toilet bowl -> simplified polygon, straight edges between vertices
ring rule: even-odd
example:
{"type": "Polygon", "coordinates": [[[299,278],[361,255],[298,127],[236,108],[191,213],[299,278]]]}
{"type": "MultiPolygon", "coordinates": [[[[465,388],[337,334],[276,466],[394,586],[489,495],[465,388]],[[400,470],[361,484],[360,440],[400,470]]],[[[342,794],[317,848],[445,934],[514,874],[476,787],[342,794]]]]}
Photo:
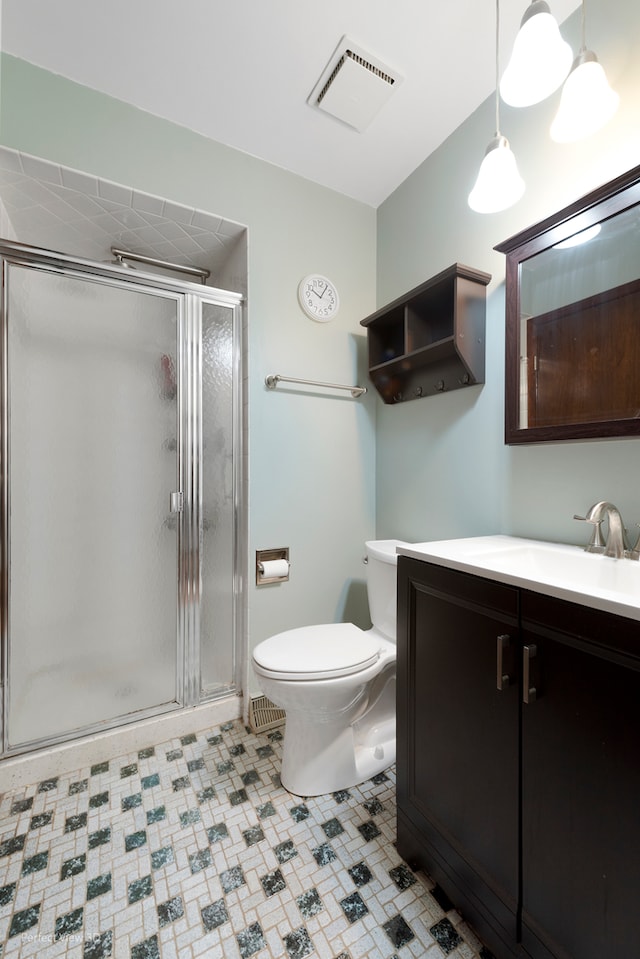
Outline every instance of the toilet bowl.
{"type": "Polygon", "coordinates": [[[367,590],[373,627],[365,631],[350,623],[327,624],[295,628],[275,635],[261,642],[253,651],[253,667],[265,695],[286,712],[281,779],[283,786],[295,795],[308,796],[330,793],[360,783],[382,771],[395,761],[396,593],[397,546],[406,544],[399,540],[378,540],[366,542],[367,590]]]}

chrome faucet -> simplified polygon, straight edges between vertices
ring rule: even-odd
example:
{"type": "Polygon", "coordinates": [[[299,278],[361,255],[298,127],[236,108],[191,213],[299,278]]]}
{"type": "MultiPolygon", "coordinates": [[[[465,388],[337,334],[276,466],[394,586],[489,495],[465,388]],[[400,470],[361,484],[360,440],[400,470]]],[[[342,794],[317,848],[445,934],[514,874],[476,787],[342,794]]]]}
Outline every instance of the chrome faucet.
{"type": "Polygon", "coordinates": [[[574,519],[587,522],[593,525],[593,531],[590,541],[584,549],[589,552],[601,553],[614,558],[626,558],[638,559],[639,553],[640,538],[633,550],[629,549],[626,533],[620,512],[612,503],[602,501],[593,505],[588,511],[585,517],[574,515],[574,519]],[[607,537],[605,542],[602,535],[601,524],[606,516],[608,523],[607,537]]]}

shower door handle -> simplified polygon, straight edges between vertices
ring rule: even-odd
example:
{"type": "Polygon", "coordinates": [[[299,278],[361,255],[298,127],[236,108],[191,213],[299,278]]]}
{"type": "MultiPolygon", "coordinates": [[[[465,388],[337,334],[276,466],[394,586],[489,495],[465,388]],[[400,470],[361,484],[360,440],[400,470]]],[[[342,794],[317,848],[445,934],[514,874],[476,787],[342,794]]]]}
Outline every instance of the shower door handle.
{"type": "Polygon", "coordinates": [[[170,513],[174,514],[179,513],[183,511],[183,491],[172,491],[170,494],[170,513]]]}

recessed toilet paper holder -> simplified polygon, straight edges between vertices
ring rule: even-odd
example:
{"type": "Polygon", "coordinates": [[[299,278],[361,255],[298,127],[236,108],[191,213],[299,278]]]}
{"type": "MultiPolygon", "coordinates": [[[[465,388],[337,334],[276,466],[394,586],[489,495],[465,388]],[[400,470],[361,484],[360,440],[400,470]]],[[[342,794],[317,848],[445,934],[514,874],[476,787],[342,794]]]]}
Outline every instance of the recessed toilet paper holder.
{"type": "Polygon", "coordinates": [[[256,585],[262,585],[285,582],[289,580],[289,571],[290,567],[289,556],[289,547],[283,548],[256,550],[256,585]],[[286,572],[284,565],[282,564],[286,564],[286,572]]]}

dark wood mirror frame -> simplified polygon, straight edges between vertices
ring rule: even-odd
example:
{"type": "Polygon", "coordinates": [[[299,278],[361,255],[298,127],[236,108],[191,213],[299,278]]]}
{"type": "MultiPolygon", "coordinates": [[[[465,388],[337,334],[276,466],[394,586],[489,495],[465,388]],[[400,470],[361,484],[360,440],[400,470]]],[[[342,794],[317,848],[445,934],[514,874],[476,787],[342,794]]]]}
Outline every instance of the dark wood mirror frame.
{"type": "MultiPolygon", "coordinates": [[[[594,412],[598,406],[597,387],[584,377],[579,389],[572,392],[593,396],[589,408],[574,411],[566,417],[557,412],[564,400],[555,399],[554,413],[542,418],[544,425],[530,425],[535,416],[528,407],[534,404],[527,399],[527,425],[521,424],[521,285],[522,265],[532,258],[596,224],[604,224],[640,203],[640,166],[637,166],[551,216],[497,245],[495,249],[506,254],[506,356],[505,379],[505,444],[515,444],[609,437],[640,436],[640,256],[631,282],[550,311],[545,315],[531,318],[542,328],[553,317],[554,340],[552,348],[560,351],[559,319],[564,321],[564,340],[575,345],[581,343],[575,334],[604,327],[598,320],[606,316],[609,345],[601,350],[598,343],[601,368],[606,370],[609,382],[621,383],[623,379],[607,357],[624,355],[627,368],[625,398],[606,399],[610,411],[606,419],[594,412]],[[623,301],[620,317],[611,326],[612,310],[616,312],[623,301]],[[620,416],[614,411],[619,404],[624,411],[620,416]]],[[[547,382],[562,383],[573,380],[567,373],[585,365],[585,355],[594,352],[593,346],[582,346],[582,355],[564,356],[563,373],[547,376],[547,382]]],[[[528,337],[532,335],[527,321],[528,337]]]]}

